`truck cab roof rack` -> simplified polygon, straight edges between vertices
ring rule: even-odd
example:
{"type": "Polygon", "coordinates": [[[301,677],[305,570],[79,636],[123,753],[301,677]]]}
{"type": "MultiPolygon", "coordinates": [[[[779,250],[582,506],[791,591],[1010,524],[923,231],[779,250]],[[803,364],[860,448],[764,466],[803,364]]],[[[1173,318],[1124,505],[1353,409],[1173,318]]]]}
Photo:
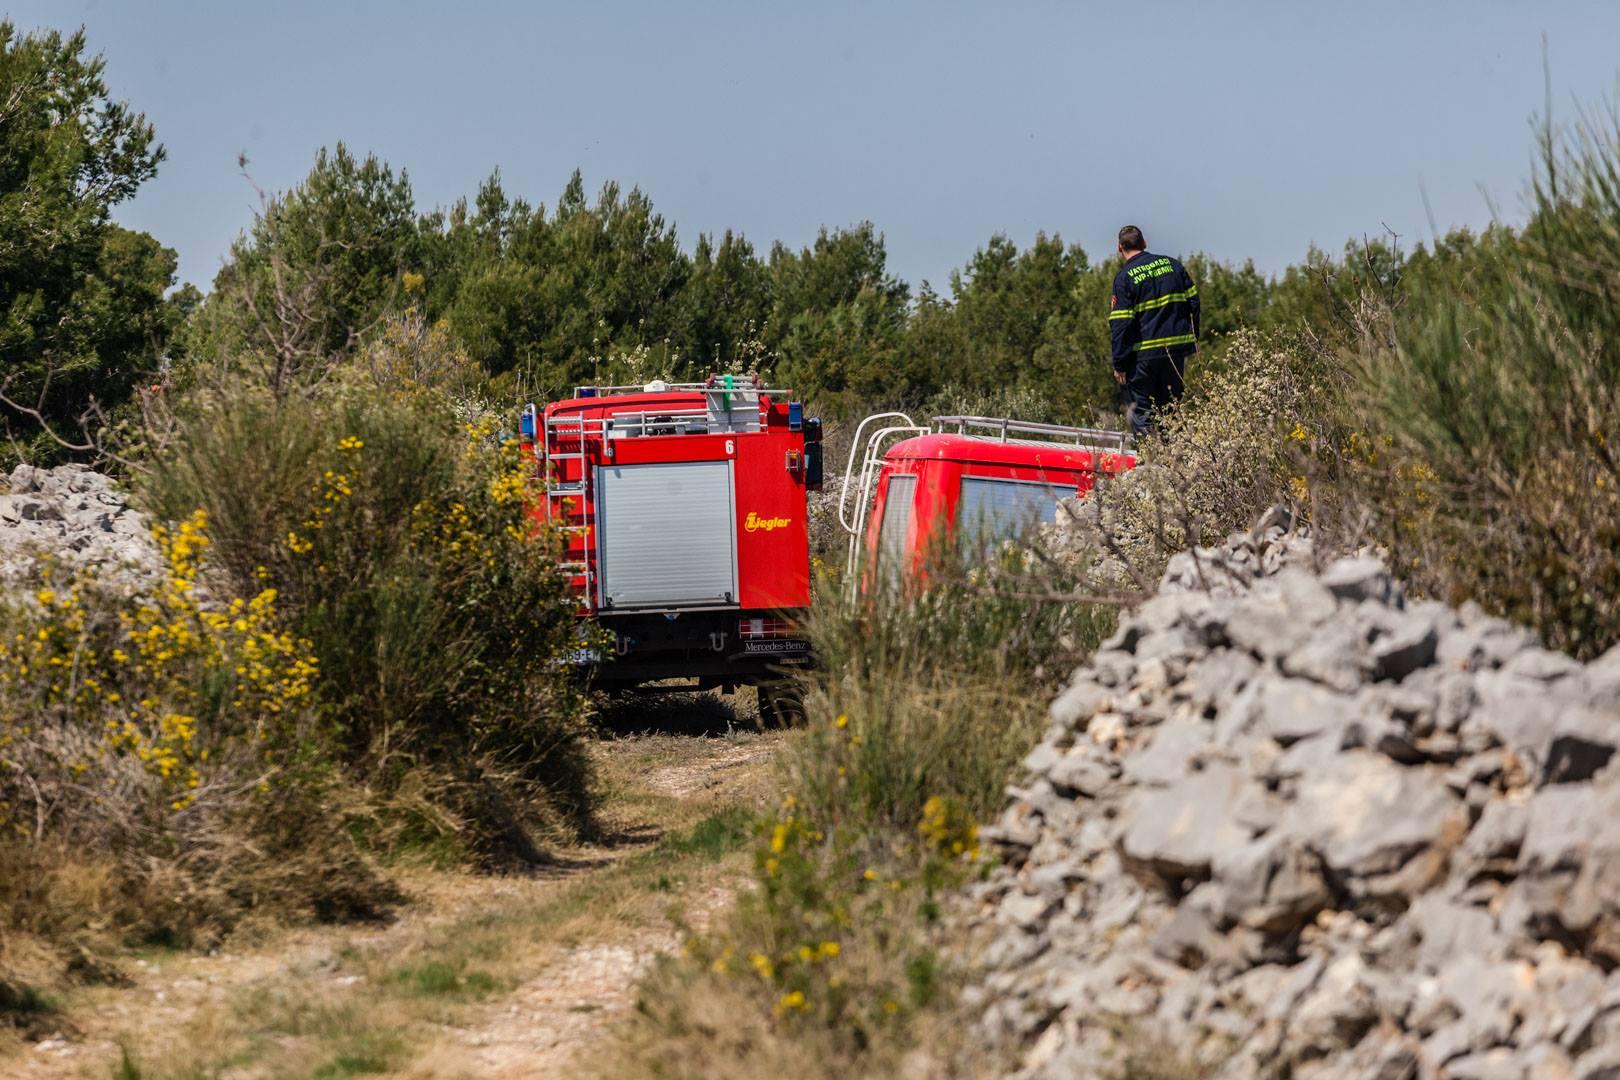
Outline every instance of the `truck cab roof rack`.
{"type": "Polygon", "coordinates": [[[955,428],[957,434],[982,437],[993,436],[1001,442],[1039,443],[1054,442],[1072,442],[1077,445],[1124,452],[1127,448],[1127,433],[1087,427],[1052,424],[991,417],[949,415],[932,417],[937,431],[943,433],[949,428],[955,428]],[[1014,436],[1037,436],[1032,438],[1014,436]]]}
{"type": "Polygon", "coordinates": [[[655,380],[645,384],[607,385],[579,385],[574,387],[573,398],[588,398],[614,395],[677,392],[701,392],[706,394],[765,395],[776,397],[789,397],[793,394],[789,388],[769,387],[758,381],[744,376],[717,376],[703,382],[670,382],[655,380]]]}

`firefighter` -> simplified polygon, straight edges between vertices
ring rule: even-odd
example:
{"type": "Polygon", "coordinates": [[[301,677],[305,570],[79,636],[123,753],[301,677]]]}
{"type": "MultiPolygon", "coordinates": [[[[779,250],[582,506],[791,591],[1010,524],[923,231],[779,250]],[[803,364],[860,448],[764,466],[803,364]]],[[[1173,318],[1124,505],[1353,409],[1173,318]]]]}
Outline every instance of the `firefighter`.
{"type": "Polygon", "coordinates": [[[1127,388],[1131,401],[1130,419],[1133,434],[1139,437],[1154,429],[1155,410],[1178,402],[1182,394],[1186,364],[1195,351],[1200,319],[1200,304],[1197,287],[1179,260],[1147,252],[1142,229],[1129,224],[1118,232],[1118,251],[1124,262],[1114,281],[1109,317],[1112,341],[1112,359],[1115,382],[1127,388]]]}

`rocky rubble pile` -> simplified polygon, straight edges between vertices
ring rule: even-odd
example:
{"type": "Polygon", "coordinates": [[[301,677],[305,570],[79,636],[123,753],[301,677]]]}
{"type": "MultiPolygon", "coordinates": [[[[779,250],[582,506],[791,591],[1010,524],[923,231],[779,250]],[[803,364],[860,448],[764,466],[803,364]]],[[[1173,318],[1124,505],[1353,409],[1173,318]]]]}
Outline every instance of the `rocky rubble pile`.
{"type": "Polygon", "coordinates": [[[54,564],[59,581],[84,570],[93,572],[101,584],[140,590],[162,574],[162,559],[143,514],[130,508],[118,486],[107,477],[84,466],[71,464],[45,469],[20,464],[10,474],[8,491],[0,496],[0,580],[11,587],[37,584],[46,559],[54,564]]]}
{"type": "Polygon", "coordinates": [[[990,1038],[1015,1050],[1028,1077],[1117,1075],[1132,1067],[1159,1075],[1390,1077],[1620,1077],[1620,718],[1620,648],[1587,666],[1538,647],[1529,633],[1472,609],[1409,602],[1378,560],[1357,557],[1312,570],[1309,541],[1276,527],[1174,559],[1157,595],[1134,613],[1052,706],[1052,723],[1002,817],[985,833],[1003,848],[1007,864],[974,890],[975,917],[988,934],[982,981],[972,991],[990,1038]]]}

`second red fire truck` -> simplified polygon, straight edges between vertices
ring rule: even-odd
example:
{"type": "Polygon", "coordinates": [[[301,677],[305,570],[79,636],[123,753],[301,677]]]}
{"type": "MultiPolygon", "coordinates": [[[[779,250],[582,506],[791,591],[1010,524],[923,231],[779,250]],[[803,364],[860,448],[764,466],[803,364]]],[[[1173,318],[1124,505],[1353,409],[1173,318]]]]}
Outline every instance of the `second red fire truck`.
{"type": "Polygon", "coordinates": [[[1137,464],[1121,432],[980,416],[936,416],[931,427],[919,425],[904,413],[882,413],[867,417],[857,428],[840,495],[839,517],[850,538],[845,581],[850,595],[882,585],[922,581],[931,558],[944,554],[944,546],[973,557],[1042,523],[1056,523],[1062,499],[1086,496],[1100,484],[1137,464]]]}

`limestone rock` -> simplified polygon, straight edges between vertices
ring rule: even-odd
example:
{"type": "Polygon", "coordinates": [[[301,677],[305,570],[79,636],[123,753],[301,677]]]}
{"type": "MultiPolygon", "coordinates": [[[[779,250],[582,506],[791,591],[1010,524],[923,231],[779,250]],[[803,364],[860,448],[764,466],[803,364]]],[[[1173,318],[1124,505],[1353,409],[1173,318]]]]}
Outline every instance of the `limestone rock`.
{"type": "Polygon", "coordinates": [[[1186,778],[1165,789],[1143,791],[1134,796],[1126,811],[1129,821],[1120,849],[1128,859],[1147,867],[1167,879],[1208,878],[1215,856],[1225,849],[1247,842],[1250,833],[1236,820],[1233,813],[1244,779],[1237,770],[1222,766],[1186,778]]]}
{"type": "Polygon", "coordinates": [[[50,579],[59,582],[84,574],[94,579],[98,586],[135,595],[149,591],[163,574],[163,560],[143,515],[129,506],[121,490],[110,478],[76,464],[46,469],[19,464],[9,476],[9,493],[0,496],[0,583],[31,590],[43,582],[48,565],[50,579]]]}
{"type": "Polygon", "coordinates": [[[1315,573],[1309,541],[1272,517],[1228,542],[1171,559],[1157,596],[1122,618],[1118,631],[1052,705],[1052,724],[988,837],[1001,843],[1005,861],[979,888],[989,942],[970,998],[984,1006],[984,1036],[1018,1057],[1022,1076],[1112,1075],[1145,1045],[1174,1047],[1177,1060],[1225,1077],[1620,1077],[1620,656],[1620,648],[1587,665],[1539,648],[1530,633],[1478,610],[1408,600],[1379,559],[1360,554],[1315,573]]]}

